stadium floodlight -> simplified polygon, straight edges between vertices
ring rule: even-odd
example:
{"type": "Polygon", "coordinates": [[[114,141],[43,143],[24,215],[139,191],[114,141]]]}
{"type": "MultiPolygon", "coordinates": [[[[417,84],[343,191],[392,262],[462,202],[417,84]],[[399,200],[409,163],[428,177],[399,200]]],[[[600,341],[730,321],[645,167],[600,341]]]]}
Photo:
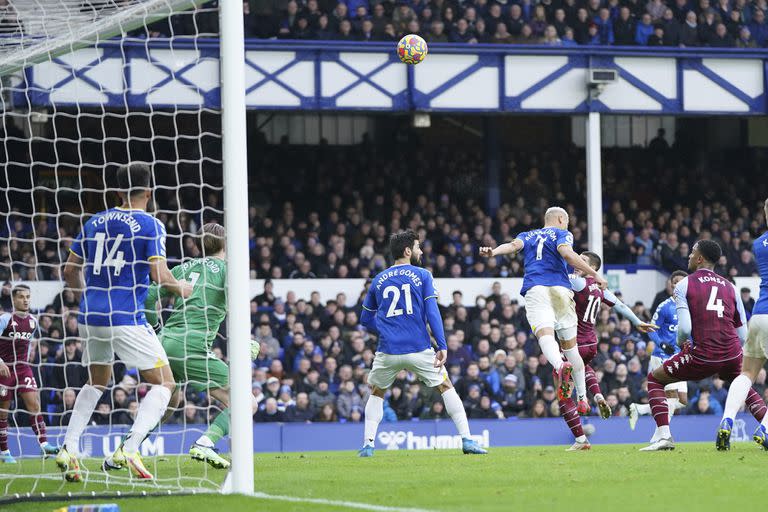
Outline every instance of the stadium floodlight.
{"type": "MultiPolygon", "coordinates": [[[[51,442],[60,443],[71,407],[70,401],[82,385],[67,369],[81,362],[65,358],[54,361],[53,355],[78,342],[67,321],[72,319],[60,270],[73,240],[91,215],[115,205],[115,173],[122,164],[148,161],[153,169],[153,214],[166,225],[168,261],[171,267],[192,254],[199,227],[212,220],[225,223],[227,244],[228,347],[218,341],[230,360],[232,476],[226,489],[245,494],[253,491],[250,334],[247,169],[244,87],[244,46],[242,2],[225,1],[214,7],[202,0],[13,0],[8,5],[19,25],[0,34],[0,99],[2,144],[0,182],[0,282],[30,283],[34,302],[44,300],[39,315],[53,320],[41,338],[51,357],[42,359],[40,374],[61,374],[62,386],[43,377],[40,383],[51,442]],[[182,75],[189,70],[208,77],[220,63],[214,94],[182,75]],[[164,99],[137,106],[134,86],[149,98],[161,92],[164,99]],[[174,77],[182,79],[173,83],[179,99],[163,90],[174,77]],[[209,50],[221,32],[219,56],[209,50]],[[56,311],[43,311],[58,296],[56,311]],[[188,100],[201,97],[199,105],[188,100]]],[[[185,396],[175,421],[182,426],[161,424],[140,448],[156,478],[151,483],[130,477],[124,472],[101,472],[102,455],[115,451],[132,413],[131,400],[141,401],[133,373],[118,371],[115,386],[127,391],[126,402],[117,403],[116,391],[101,398],[111,408],[105,426],[87,427],[79,445],[85,484],[65,483],[52,461],[41,462],[34,433],[23,423],[12,435],[11,451],[22,457],[17,465],[2,465],[0,479],[3,496],[76,495],[219,492],[227,474],[190,459],[186,451],[224,407],[203,394],[185,396]],[[165,453],[170,445],[183,446],[182,456],[165,453]]]]}

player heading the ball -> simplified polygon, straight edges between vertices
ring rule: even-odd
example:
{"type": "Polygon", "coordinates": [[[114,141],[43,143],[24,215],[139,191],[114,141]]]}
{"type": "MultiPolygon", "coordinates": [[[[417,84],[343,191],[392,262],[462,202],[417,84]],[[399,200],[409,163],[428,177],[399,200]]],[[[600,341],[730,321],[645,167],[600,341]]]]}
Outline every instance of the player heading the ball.
{"type": "Polygon", "coordinates": [[[122,205],[97,214],[84,223],[82,231],[74,242],[63,273],[67,284],[77,295],[84,290],[80,301],[79,334],[84,340],[83,362],[89,366],[89,380],[77,396],[63,446],[56,460],[67,481],[82,481],[77,455],[80,438],[110,378],[115,354],[128,366],[137,368],[143,381],[153,385],[139,406],[136,418],[123,446],[112,456],[112,460],[129,467],[138,479],[152,479],[153,475],[146,469],[139,454],[139,446],[149,431],[159,422],[167,407],[175,384],[165,351],[154,331],[145,318],[144,303],[152,280],[180,297],[188,297],[192,289],[190,284],[176,279],[166,265],[166,232],[162,222],[145,212],[151,196],[151,170],[146,164],[134,163],[119,168],[117,175],[122,205]]]}
{"type": "Polygon", "coordinates": [[[543,228],[521,233],[512,241],[494,248],[481,246],[479,255],[491,258],[503,255],[514,255],[522,251],[524,255],[525,274],[521,293],[525,298],[526,316],[543,353],[555,370],[558,389],[558,399],[563,400],[571,397],[573,391],[571,378],[575,381],[578,400],[577,407],[579,414],[587,414],[590,408],[586,395],[585,367],[577,346],[577,316],[567,268],[568,264],[587,277],[592,277],[600,290],[604,290],[608,284],[605,279],[573,250],[573,235],[568,231],[569,215],[562,207],[551,207],[545,212],[543,228]],[[555,332],[560,340],[560,346],[555,338],[555,332]],[[561,347],[566,361],[560,355],[561,347]]]}
{"type": "Polygon", "coordinates": [[[31,290],[27,285],[18,285],[11,290],[13,312],[0,315],[0,461],[7,463],[17,463],[8,447],[8,420],[10,404],[15,392],[24,404],[30,416],[30,425],[38,439],[43,456],[56,455],[59,449],[47,441],[46,426],[41,410],[39,393],[33,371],[29,363],[30,351],[30,344],[38,330],[37,320],[30,314],[31,290]]]}
{"type": "Polygon", "coordinates": [[[374,444],[378,427],[383,417],[383,404],[387,389],[391,387],[399,372],[405,370],[413,373],[429,387],[436,387],[442,395],[447,413],[454,422],[462,440],[462,449],[465,454],[487,454],[471,436],[465,409],[444,368],[447,355],[447,347],[442,320],[437,301],[438,295],[430,272],[418,266],[421,260],[422,252],[418,236],[412,229],[390,235],[389,248],[395,264],[374,277],[365,297],[360,321],[363,326],[379,335],[378,346],[368,380],[372,392],[365,407],[364,447],[358,452],[360,457],[371,457],[374,453],[374,444]],[[432,347],[428,325],[437,342],[437,352],[432,347]]]}

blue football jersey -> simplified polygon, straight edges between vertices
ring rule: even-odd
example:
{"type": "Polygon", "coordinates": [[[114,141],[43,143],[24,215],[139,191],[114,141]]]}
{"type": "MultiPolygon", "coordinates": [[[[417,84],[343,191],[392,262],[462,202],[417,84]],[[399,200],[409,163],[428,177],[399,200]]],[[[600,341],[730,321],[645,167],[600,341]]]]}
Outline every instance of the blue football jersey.
{"type": "Polygon", "coordinates": [[[558,251],[558,247],[563,244],[573,246],[573,235],[567,230],[549,227],[521,233],[516,238],[523,242],[523,248],[525,272],[521,295],[525,295],[528,290],[535,286],[561,286],[570,289],[570,283],[565,261],[558,251]]]}
{"type": "Polygon", "coordinates": [[[677,343],[677,335],[678,321],[676,305],[673,296],[660,303],[657,307],[651,322],[659,327],[657,331],[648,333],[649,338],[654,342],[655,348],[652,355],[665,360],[672,356],[665,353],[660,347],[660,343],[667,343],[675,347],[675,351],[673,355],[681,351],[677,343]]]}
{"type": "Polygon", "coordinates": [[[761,279],[759,297],[753,308],[752,315],[759,314],[768,314],[768,232],[767,232],[753,242],[753,252],[761,279]]]}
{"type": "Polygon", "coordinates": [[[362,306],[367,310],[376,313],[376,327],[379,333],[378,351],[388,354],[405,354],[422,352],[432,347],[428,330],[426,300],[437,300],[437,295],[431,273],[425,269],[411,265],[396,265],[379,273],[372,281],[362,306]]]}
{"type": "Polygon", "coordinates": [[[163,223],[142,210],[131,210],[113,208],[95,215],[85,223],[82,231],[72,245],[71,252],[84,259],[84,271],[86,288],[81,299],[79,320],[82,324],[98,326],[145,325],[144,303],[150,286],[150,260],[166,256],[166,232],[163,223]]]}

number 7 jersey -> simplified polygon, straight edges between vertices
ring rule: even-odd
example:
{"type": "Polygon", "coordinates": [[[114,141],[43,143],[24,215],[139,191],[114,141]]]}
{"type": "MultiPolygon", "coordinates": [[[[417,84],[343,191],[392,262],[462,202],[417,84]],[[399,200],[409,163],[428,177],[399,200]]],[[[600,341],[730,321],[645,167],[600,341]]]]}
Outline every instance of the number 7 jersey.
{"type": "Polygon", "coordinates": [[[432,347],[428,329],[426,300],[432,299],[437,300],[437,292],[434,287],[432,274],[425,269],[411,265],[396,265],[381,272],[373,279],[363,303],[363,308],[376,314],[376,328],[379,334],[379,343],[377,351],[395,355],[421,352],[432,347]]]}
{"type": "Polygon", "coordinates": [[[119,208],[113,208],[95,215],[84,224],[83,229],[73,243],[70,251],[84,260],[85,290],[81,298],[79,324],[103,326],[145,325],[144,303],[150,284],[150,260],[166,257],[166,232],[163,223],[142,210],[131,210],[119,208]]]}

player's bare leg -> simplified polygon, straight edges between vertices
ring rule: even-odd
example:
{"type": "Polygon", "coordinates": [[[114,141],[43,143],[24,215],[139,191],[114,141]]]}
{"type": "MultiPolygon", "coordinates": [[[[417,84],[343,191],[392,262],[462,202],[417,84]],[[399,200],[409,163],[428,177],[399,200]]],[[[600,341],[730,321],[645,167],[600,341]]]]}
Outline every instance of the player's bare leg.
{"type": "Polygon", "coordinates": [[[80,391],[77,396],[65,437],[65,441],[56,458],[56,464],[64,474],[66,480],[72,482],[78,482],[82,480],[79,463],[77,459],[80,438],[92,415],[98,402],[107,386],[112,372],[112,366],[108,364],[91,364],[89,368],[89,381],[80,391]]]}
{"type": "Polygon", "coordinates": [[[374,453],[374,445],[377,431],[380,423],[383,418],[383,405],[386,389],[382,389],[375,386],[371,386],[371,393],[366,404],[365,409],[364,436],[364,447],[357,453],[361,457],[372,457],[374,453]]]}
{"type": "Polygon", "coordinates": [[[674,450],[674,442],[669,427],[669,408],[664,389],[666,385],[678,382],[678,380],[670,376],[664,371],[664,367],[660,366],[649,375],[648,380],[648,390],[651,412],[657,425],[657,429],[654,435],[658,439],[639,451],[657,451],[674,450]]]}
{"type": "MultiPolygon", "coordinates": [[[[744,356],[742,363],[742,373],[731,382],[725,405],[723,416],[716,436],[716,449],[720,451],[730,450],[730,437],[735,416],[744,404],[760,370],[764,365],[767,359],[744,356]]],[[[766,425],[760,423],[753,437],[756,442],[768,450],[768,441],[765,434],[766,425]]]]}
{"type": "Polygon", "coordinates": [[[4,463],[13,464],[17,462],[10,452],[8,442],[8,424],[9,410],[11,403],[10,401],[0,401],[0,462],[4,463]]]}
{"type": "Polygon", "coordinates": [[[134,423],[120,448],[111,456],[111,463],[120,466],[127,466],[135,477],[142,479],[154,479],[153,475],[148,471],[144,465],[139,452],[140,445],[145,439],[147,435],[160,421],[165,413],[176,385],[169,365],[165,365],[158,368],[140,371],[142,380],[151,384],[151,388],[140,405],[134,423]]]}
{"type": "Polygon", "coordinates": [[[573,349],[576,345],[576,339],[569,340],[558,345],[554,335],[554,329],[550,327],[543,327],[536,330],[535,334],[542,352],[554,369],[556,381],[558,399],[564,400],[570,398],[573,392],[572,383],[572,378],[573,368],[572,363],[563,360],[561,356],[561,346],[564,354],[568,357],[565,353],[566,345],[569,349],[573,349]]]}
{"type": "Polygon", "coordinates": [[[41,410],[39,395],[39,391],[27,391],[19,394],[30,417],[31,427],[37,437],[42,453],[44,457],[55,455],[59,452],[59,447],[55,446],[48,442],[47,438],[46,425],[41,410]]]}

